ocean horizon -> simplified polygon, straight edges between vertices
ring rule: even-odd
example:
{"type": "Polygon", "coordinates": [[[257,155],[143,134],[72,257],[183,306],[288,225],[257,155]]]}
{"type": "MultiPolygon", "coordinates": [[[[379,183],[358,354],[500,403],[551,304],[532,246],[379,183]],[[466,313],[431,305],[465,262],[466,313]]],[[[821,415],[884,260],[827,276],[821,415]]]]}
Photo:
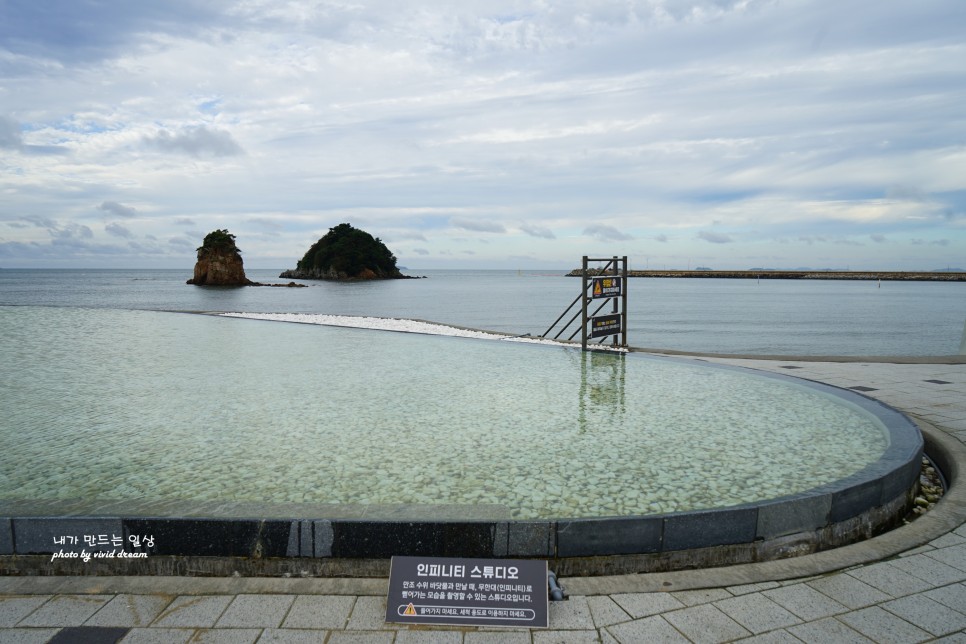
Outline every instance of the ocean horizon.
{"type": "MultiPolygon", "coordinates": [[[[966,321],[966,284],[959,282],[904,282],[784,280],[635,278],[628,280],[628,343],[634,347],[693,352],[759,355],[944,356],[957,355],[966,321]]],[[[403,272],[428,279],[345,283],[304,281],[311,288],[199,287],[185,284],[192,271],[181,269],[7,269],[0,270],[0,306],[45,306],[147,310],[328,314],[412,319],[512,334],[541,335],[579,294],[580,279],[566,276],[567,270],[461,269],[407,269],[403,272]]],[[[281,269],[247,269],[248,278],[263,283],[288,283],[277,276],[281,269]]]]}

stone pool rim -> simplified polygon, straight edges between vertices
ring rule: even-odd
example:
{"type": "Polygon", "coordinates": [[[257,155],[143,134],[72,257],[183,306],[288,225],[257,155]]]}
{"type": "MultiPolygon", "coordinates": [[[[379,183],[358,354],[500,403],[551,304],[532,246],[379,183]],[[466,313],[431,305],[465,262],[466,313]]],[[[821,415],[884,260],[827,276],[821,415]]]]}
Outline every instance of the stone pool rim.
{"type": "Polygon", "coordinates": [[[27,501],[0,501],[0,575],[38,566],[47,574],[126,574],[163,574],[172,570],[189,570],[202,575],[228,574],[241,568],[245,574],[283,574],[287,571],[365,576],[379,575],[393,555],[407,555],[550,559],[560,575],[599,575],[672,570],[760,561],[810,553],[866,539],[897,524],[911,504],[923,452],[923,438],[917,426],[902,412],[857,392],[787,375],[676,357],[631,352],[624,359],[664,360],[706,368],[736,371],[790,383],[839,398],[876,416],[889,433],[889,445],[881,457],[856,473],[805,492],[723,508],[638,516],[517,520],[346,519],[297,516],[265,518],[270,512],[249,516],[146,516],[136,512],[95,513],[75,507],[56,512],[57,502],[42,502],[47,511],[32,512],[27,501]],[[110,544],[53,544],[54,539],[71,533],[121,536],[125,553],[147,553],[147,559],[49,560],[54,552],[113,550],[110,544]],[[139,535],[153,535],[153,547],[135,547],[128,538],[139,535]]]}

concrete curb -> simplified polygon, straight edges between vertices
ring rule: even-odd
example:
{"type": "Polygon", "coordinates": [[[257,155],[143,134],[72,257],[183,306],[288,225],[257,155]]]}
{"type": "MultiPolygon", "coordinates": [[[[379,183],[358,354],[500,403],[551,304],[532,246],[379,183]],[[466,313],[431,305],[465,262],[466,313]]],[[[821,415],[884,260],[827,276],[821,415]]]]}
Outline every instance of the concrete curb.
{"type": "Polygon", "coordinates": [[[785,580],[821,575],[842,569],[883,560],[925,544],[953,530],[966,521],[966,489],[959,477],[966,469],[966,446],[943,431],[919,418],[914,418],[926,441],[926,453],[938,463],[947,479],[949,489],[932,510],[913,522],[869,540],[814,554],[788,559],[708,569],[634,575],[566,578],[560,581],[568,592],[577,595],[600,595],[620,593],[665,592],[785,580]]]}

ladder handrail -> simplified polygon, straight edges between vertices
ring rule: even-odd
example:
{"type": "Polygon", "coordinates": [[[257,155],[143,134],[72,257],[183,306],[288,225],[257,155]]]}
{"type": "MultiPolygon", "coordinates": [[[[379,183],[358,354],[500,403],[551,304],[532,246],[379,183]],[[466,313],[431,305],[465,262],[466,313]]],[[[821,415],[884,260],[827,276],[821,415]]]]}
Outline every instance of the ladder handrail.
{"type": "MultiPolygon", "coordinates": [[[[550,326],[542,335],[541,337],[546,337],[552,330],[556,325],[570,310],[579,301],[581,296],[579,294],[574,300],[557,319],[550,326]]],[[[569,323],[563,328],[565,329],[571,323],[569,323]]],[[[560,333],[564,332],[561,329],[560,333]]]]}
{"type": "MultiPolygon", "coordinates": [[[[581,311],[577,311],[564,327],[561,328],[561,329],[553,339],[559,339],[560,335],[564,333],[577,318],[582,313],[582,309],[581,311]]],[[[573,338],[573,334],[567,339],[569,340],[573,338]]]]}

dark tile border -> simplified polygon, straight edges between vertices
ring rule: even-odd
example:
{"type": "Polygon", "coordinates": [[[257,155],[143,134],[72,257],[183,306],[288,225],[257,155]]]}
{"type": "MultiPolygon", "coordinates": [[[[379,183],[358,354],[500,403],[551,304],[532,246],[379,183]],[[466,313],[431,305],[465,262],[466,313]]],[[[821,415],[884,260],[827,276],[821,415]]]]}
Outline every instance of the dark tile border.
{"type": "Polygon", "coordinates": [[[121,641],[129,632],[131,628],[123,627],[101,627],[79,626],[61,628],[48,642],[48,644],[115,644],[121,641]]]}
{"type": "Polygon", "coordinates": [[[654,517],[628,517],[563,521],[557,521],[556,540],[556,556],[561,557],[578,557],[661,552],[662,548],[663,536],[667,519],[658,516],[654,517]]]}
{"type": "Polygon", "coordinates": [[[12,528],[12,521],[8,518],[0,518],[0,555],[9,555],[14,553],[14,548],[12,528]]]}

